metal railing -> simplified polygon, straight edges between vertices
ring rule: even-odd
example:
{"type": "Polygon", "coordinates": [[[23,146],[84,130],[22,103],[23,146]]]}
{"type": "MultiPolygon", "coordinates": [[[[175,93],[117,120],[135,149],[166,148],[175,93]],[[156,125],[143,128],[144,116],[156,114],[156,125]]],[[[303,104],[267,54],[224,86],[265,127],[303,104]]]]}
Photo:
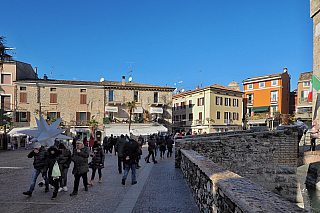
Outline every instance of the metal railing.
{"type": "Polygon", "coordinates": [[[233,124],[233,120],[231,119],[224,119],[224,123],[227,124],[233,124]]]}

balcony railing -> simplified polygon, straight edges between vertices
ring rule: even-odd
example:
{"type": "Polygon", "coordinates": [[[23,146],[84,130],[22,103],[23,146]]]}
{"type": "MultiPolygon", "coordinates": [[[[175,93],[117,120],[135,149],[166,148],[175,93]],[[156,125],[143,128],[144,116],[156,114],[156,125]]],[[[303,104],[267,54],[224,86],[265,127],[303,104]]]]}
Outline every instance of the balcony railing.
{"type": "Polygon", "coordinates": [[[278,97],[272,97],[271,99],[271,103],[278,103],[278,97]]]}
{"type": "Polygon", "coordinates": [[[202,125],[203,123],[203,121],[201,120],[195,120],[195,125],[202,125]]]}
{"type": "Polygon", "coordinates": [[[253,120],[264,119],[270,117],[278,117],[280,114],[280,112],[273,112],[272,114],[268,113],[254,113],[254,115],[250,117],[248,117],[248,120],[253,120]]]}
{"type": "Polygon", "coordinates": [[[312,112],[311,111],[305,112],[301,111],[303,112],[299,111],[296,113],[296,117],[299,118],[297,117],[302,118],[311,118],[312,116],[312,112]]]}
{"type": "Polygon", "coordinates": [[[227,124],[233,124],[233,120],[231,119],[224,119],[224,123],[227,124]]]}
{"type": "Polygon", "coordinates": [[[248,100],[247,98],[247,105],[253,105],[253,100],[248,100]]]}
{"type": "Polygon", "coordinates": [[[311,102],[313,101],[308,102],[308,100],[307,102],[308,98],[299,98],[299,104],[313,103],[311,102]]]}
{"type": "Polygon", "coordinates": [[[77,121],[73,120],[71,121],[70,121],[72,126],[89,126],[89,120],[75,120],[77,121]]]}

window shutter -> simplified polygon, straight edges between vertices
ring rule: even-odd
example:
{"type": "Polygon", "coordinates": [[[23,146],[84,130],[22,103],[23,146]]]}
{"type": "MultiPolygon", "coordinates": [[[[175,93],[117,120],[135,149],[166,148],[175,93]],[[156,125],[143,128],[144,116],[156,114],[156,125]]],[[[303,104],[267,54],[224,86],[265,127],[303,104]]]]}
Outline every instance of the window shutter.
{"type": "Polygon", "coordinates": [[[50,103],[57,103],[57,94],[55,93],[51,93],[50,96],[50,103]]]}
{"type": "Polygon", "coordinates": [[[88,121],[92,120],[90,118],[90,112],[87,112],[87,121],[88,121]]]}
{"type": "Polygon", "coordinates": [[[58,120],[59,117],[60,119],[60,112],[57,112],[57,116],[56,114],[58,120]]]}
{"type": "Polygon", "coordinates": [[[16,112],[16,122],[19,122],[19,117],[20,113],[18,112],[16,112]]]}
{"type": "Polygon", "coordinates": [[[27,117],[26,119],[28,123],[29,121],[30,123],[30,112],[28,112],[26,113],[27,117]]]}
{"type": "Polygon", "coordinates": [[[197,106],[199,106],[200,99],[198,97],[197,102],[197,106]]]}
{"type": "Polygon", "coordinates": [[[76,121],[79,121],[80,119],[80,112],[76,112],[76,121]]]}
{"type": "Polygon", "coordinates": [[[50,112],[47,112],[47,119],[51,120],[50,119],[50,112]]]}
{"type": "Polygon", "coordinates": [[[26,103],[27,102],[26,99],[26,93],[22,92],[24,93],[20,93],[20,103],[26,103]]]}
{"type": "Polygon", "coordinates": [[[86,104],[87,100],[86,102],[86,94],[80,94],[80,104],[86,104]]]}

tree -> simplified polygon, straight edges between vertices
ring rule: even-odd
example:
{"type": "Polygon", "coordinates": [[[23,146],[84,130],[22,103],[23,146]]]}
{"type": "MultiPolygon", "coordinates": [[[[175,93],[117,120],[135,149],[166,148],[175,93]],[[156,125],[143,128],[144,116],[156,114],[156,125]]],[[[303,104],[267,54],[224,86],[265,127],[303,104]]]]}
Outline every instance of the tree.
{"type": "Polygon", "coordinates": [[[136,109],[136,104],[135,106],[136,102],[137,101],[130,101],[132,102],[127,102],[126,105],[127,105],[129,109],[128,108],[129,114],[129,134],[130,132],[131,122],[132,112],[133,114],[133,109],[136,109]]]}
{"type": "Polygon", "coordinates": [[[0,66],[2,71],[4,61],[7,60],[11,60],[12,56],[11,58],[11,55],[7,54],[7,48],[4,44],[6,43],[5,37],[4,36],[0,36],[0,66]]]}

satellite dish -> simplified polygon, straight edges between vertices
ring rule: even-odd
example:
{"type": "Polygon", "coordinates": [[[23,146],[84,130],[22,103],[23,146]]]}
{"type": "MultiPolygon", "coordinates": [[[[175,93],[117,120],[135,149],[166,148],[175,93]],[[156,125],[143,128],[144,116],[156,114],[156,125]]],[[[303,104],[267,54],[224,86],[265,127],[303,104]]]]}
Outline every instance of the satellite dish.
{"type": "Polygon", "coordinates": [[[181,92],[184,92],[186,90],[182,89],[181,92]]]}
{"type": "Polygon", "coordinates": [[[103,82],[104,80],[104,78],[102,78],[101,77],[100,82],[103,82]]]}
{"type": "Polygon", "coordinates": [[[132,80],[132,77],[129,77],[129,82],[133,81],[132,80]]]}

